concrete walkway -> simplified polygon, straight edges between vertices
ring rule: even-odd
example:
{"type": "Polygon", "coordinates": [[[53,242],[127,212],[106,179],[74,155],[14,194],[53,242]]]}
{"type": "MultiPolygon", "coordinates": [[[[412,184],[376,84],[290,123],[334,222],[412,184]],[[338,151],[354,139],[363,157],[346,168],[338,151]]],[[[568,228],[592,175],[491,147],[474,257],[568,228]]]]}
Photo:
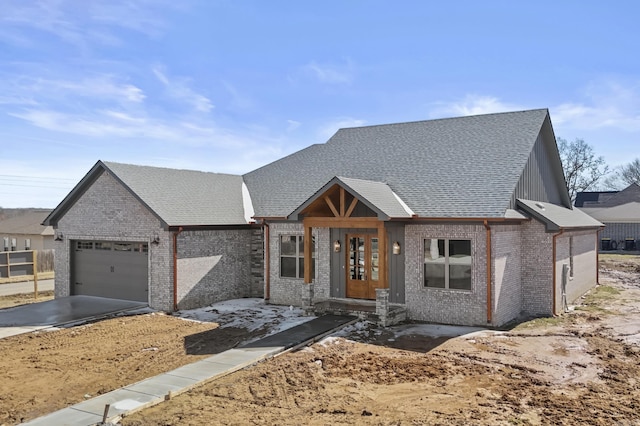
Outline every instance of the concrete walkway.
{"type": "Polygon", "coordinates": [[[357,320],[352,317],[326,315],[244,346],[220,353],[194,363],[183,366],[171,371],[113,391],[33,420],[24,424],[31,425],[93,425],[105,421],[113,423],[119,421],[123,416],[160,403],[169,398],[273,356],[284,351],[318,339],[357,320]]]}
{"type": "MultiPolygon", "coordinates": [[[[25,282],[10,283],[0,284],[0,296],[5,296],[9,295],[20,294],[33,293],[34,289],[34,281],[23,281],[25,282]]],[[[54,279],[49,279],[47,280],[38,280],[38,291],[43,291],[54,290],[54,279]]]]}
{"type": "Polygon", "coordinates": [[[146,303],[81,295],[60,298],[38,303],[22,305],[3,309],[0,310],[0,338],[3,338],[54,326],[97,318],[115,313],[148,307],[146,303]]]}

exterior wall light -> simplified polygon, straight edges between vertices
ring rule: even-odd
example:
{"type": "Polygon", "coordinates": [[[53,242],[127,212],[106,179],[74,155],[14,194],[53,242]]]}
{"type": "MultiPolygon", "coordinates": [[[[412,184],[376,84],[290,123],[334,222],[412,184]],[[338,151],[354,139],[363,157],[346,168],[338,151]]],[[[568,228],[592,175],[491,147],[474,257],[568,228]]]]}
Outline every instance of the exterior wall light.
{"type": "Polygon", "coordinates": [[[151,241],[152,243],[158,245],[160,242],[160,236],[156,234],[156,236],[155,234],[151,241]]]}
{"type": "Polygon", "coordinates": [[[394,255],[398,255],[402,252],[401,251],[400,243],[396,241],[397,242],[394,242],[392,247],[392,251],[394,255]]]}
{"type": "Polygon", "coordinates": [[[58,231],[55,233],[55,237],[54,240],[57,241],[61,241],[63,240],[63,236],[62,232],[58,231]]]}
{"type": "Polygon", "coordinates": [[[336,253],[341,251],[341,244],[339,240],[335,240],[333,244],[333,248],[336,253]]]}

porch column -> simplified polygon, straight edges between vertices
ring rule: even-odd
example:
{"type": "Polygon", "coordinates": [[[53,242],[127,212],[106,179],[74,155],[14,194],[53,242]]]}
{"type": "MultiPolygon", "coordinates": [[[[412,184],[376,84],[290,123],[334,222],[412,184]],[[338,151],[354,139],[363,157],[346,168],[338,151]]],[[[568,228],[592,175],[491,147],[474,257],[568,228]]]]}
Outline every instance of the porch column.
{"type": "Polygon", "coordinates": [[[311,268],[312,270],[312,227],[307,224],[305,219],[303,223],[304,227],[304,281],[307,285],[312,283],[311,268]]]}
{"type": "Polygon", "coordinates": [[[386,230],[384,226],[384,222],[380,221],[377,227],[378,234],[379,254],[379,282],[380,288],[388,288],[387,265],[387,243],[386,230]]]}

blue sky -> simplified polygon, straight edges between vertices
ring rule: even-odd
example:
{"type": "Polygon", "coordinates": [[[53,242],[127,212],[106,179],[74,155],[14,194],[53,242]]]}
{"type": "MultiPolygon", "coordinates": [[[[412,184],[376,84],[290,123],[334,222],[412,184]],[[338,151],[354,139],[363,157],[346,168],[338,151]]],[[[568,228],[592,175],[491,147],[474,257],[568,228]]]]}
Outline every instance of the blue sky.
{"type": "Polygon", "coordinates": [[[571,140],[582,137],[613,167],[640,157],[640,58],[638,54],[640,2],[630,1],[344,1],[90,0],[0,0],[0,207],[54,207],[98,160],[242,174],[314,143],[324,143],[338,128],[535,108],[549,108],[556,136],[571,140]]]}

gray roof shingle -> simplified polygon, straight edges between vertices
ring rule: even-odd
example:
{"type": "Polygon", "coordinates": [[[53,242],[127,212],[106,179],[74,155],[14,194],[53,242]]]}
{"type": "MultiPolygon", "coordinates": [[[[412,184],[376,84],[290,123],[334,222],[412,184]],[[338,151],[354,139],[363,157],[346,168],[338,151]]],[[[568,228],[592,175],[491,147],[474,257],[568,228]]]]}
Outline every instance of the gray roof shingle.
{"type": "Polygon", "coordinates": [[[518,199],[517,202],[519,207],[527,213],[546,224],[547,231],[557,231],[563,228],[587,228],[600,227],[604,225],[584,212],[577,208],[571,209],[549,203],[537,201],[518,199]]]}
{"type": "Polygon", "coordinates": [[[160,218],[169,226],[226,225],[246,224],[242,195],[242,177],[237,175],[223,174],[124,164],[109,162],[102,163],[160,218]]]}
{"type": "Polygon", "coordinates": [[[545,109],[343,129],[341,129],[325,144],[314,145],[245,175],[244,179],[249,189],[257,217],[286,217],[335,176],[385,183],[420,217],[504,217],[516,185],[528,159],[548,113],[545,109]]]}

